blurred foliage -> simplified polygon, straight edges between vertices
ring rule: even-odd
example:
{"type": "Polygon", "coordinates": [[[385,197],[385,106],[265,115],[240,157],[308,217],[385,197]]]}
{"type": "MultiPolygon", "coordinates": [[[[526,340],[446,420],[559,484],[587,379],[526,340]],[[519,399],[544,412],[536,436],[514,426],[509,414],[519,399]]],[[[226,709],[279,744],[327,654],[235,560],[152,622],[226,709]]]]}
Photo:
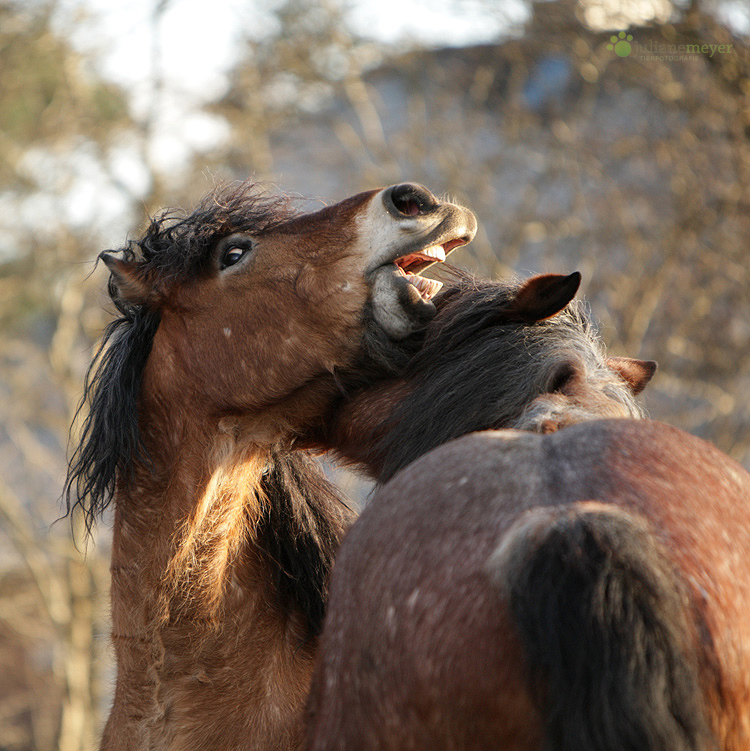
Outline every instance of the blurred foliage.
{"type": "MultiPolygon", "coordinates": [[[[62,481],[67,433],[93,345],[108,314],[102,309],[104,276],[90,264],[116,226],[133,229],[163,205],[189,205],[211,186],[206,170],[221,179],[255,176],[304,195],[334,200],[375,185],[414,179],[472,206],[481,222],[475,243],[456,254],[456,262],[486,275],[581,269],[585,292],[612,353],[657,359],[661,368],[645,395],[652,415],[705,437],[750,467],[750,198],[750,57],[746,40],[736,37],[699,2],[660,5],[661,21],[632,27],[633,52],[623,59],[606,48],[612,32],[587,26],[599,0],[560,0],[535,4],[523,34],[464,49],[391,49],[348,32],[341,1],[285,0],[277,6],[275,27],[262,40],[249,36],[224,92],[204,108],[229,123],[229,136],[170,175],[154,156],[159,111],[170,103],[157,68],[147,115],[134,116],[127,94],[95,73],[95,61],[72,47],[53,1],[0,2],[0,383],[0,664],[0,743],[9,749],[76,750],[92,746],[107,698],[106,537],[82,559],[72,543],[68,523],[52,524],[62,481]],[[687,43],[733,46],[733,52],[685,60],[643,51],[687,43]],[[118,154],[148,177],[140,190],[128,185],[115,167],[118,154]],[[108,215],[102,195],[117,207],[108,215]],[[91,219],[79,218],[89,200],[91,219]]],[[[154,0],[153,24],[164,16],[170,0],[154,0]]],[[[454,12],[481,0],[449,0],[454,12]]],[[[500,4],[486,0],[487,12],[499,12],[500,4]]]]}
{"type": "Polygon", "coordinates": [[[73,183],[67,166],[84,152],[102,155],[129,121],[124,92],[91,74],[84,59],[53,26],[54,4],[0,1],[0,214],[4,254],[0,269],[0,557],[0,744],[5,749],[79,751],[94,747],[106,669],[106,612],[99,594],[107,588],[106,549],[93,549],[85,559],[74,545],[69,524],[51,524],[57,517],[68,428],[90,352],[90,332],[101,327],[100,297],[84,281],[91,267],[80,262],[94,255],[89,231],[66,219],[63,196],[56,200],[56,187],[73,183]]]}
{"type": "Polygon", "coordinates": [[[275,32],[260,40],[247,40],[243,58],[233,70],[230,91],[211,107],[232,124],[232,140],[228,152],[218,154],[217,165],[225,169],[228,163],[238,175],[253,173],[266,178],[275,177],[274,157],[270,141],[274,133],[329,107],[341,96],[356,107],[361,103],[367,104],[367,97],[362,95],[362,74],[382,61],[387,51],[375,43],[357,39],[345,29],[343,4],[319,3],[308,0],[285,0],[276,11],[278,23],[275,32]]]}
{"type": "Polygon", "coordinates": [[[100,140],[111,137],[111,128],[126,119],[127,105],[123,93],[114,86],[87,73],[81,57],[67,41],[54,32],[50,25],[54,4],[41,5],[3,0],[0,4],[0,136],[2,143],[0,150],[0,184],[24,182],[17,166],[25,148],[53,145],[61,140],[88,138],[100,140]]]}

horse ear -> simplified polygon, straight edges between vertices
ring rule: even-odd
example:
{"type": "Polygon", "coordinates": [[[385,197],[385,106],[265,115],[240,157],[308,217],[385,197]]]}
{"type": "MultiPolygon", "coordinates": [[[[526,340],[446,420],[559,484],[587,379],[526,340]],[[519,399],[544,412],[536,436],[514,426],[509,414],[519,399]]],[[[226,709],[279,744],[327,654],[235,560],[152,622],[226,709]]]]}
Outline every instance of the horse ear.
{"type": "Polygon", "coordinates": [[[563,310],[574,297],[580,285],[581,275],[578,271],[569,275],[547,274],[533,277],[522,285],[510,307],[509,314],[527,323],[534,323],[551,317],[563,310]]]}
{"type": "Polygon", "coordinates": [[[606,361],[607,365],[619,375],[630,387],[633,394],[636,395],[640,393],[651,380],[657,368],[657,362],[623,357],[608,357],[606,361]]]}
{"type": "Polygon", "coordinates": [[[99,257],[111,272],[110,285],[110,292],[116,294],[117,298],[132,304],[145,304],[154,300],[154,290],[147,281],[140,265],[136,262],[122,260],[104,251],[99,257]]]}

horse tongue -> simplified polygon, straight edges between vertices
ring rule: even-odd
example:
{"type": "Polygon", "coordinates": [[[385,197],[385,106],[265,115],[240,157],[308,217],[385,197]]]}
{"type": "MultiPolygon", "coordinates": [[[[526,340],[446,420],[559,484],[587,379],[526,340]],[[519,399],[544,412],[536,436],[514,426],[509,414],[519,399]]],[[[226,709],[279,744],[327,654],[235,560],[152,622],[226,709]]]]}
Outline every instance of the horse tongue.
{"type": "Polygon", "coordinates": [[[394,261],[398,267],[408,271],[411,266],[422,266],[426,263],[445,262],[446,254],[442,246],[436,245],[427,248],[414,253],[409,254],[394,261]]]}

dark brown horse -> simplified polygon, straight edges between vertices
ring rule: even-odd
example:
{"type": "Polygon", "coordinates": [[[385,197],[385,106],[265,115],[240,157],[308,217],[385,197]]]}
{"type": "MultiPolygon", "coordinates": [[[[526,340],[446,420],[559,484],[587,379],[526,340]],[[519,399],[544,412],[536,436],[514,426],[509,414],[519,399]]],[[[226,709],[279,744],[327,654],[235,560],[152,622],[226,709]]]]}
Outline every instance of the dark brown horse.
{"type": "Polygon", "coordinates": [[[439,285],[420,279],[419,272],[474,236],[476,224],[470,211],[437,199],[422,187],[408,184],[363,193],[312,214],[298,215],[286,199],[266,195],[250,184],[211,196],[188,216],[162,216],[118,256],[106,252],[100,256],[111,272],[109,291],[120,316],[111,323],[85,383],[85,402],[89,408],[79,447],[72,456],[66,488],[68,504],[83,509],[89,526],[113,498],[115,507],[112,558],[112,635],[117,664],[115,697],[102,742],[103,749],[293,749],[301,743],[301,719],[326,598],[329,568],[352,514],[309,457],[292,449],[297,435],[326,420],[347,369],[353,366],[368,337],[383,342],[406,337],[436,313],[430,299],[439,285]]]}
{"type": "Polygon", "coordinates": [[[641,417],[643,411],[634,398],[651,379],[657,364],[623,357],[607,357],[583,304],[573,299],[580,283],[580,274],[537,276],[525,283],[477,280],[453,268],[451,283],[434,299],[439,312],[430,325],[404,340],[398,348],[387,344],[379,350],[368,347],[369,356],[353,371],[356,381],[343,384],[350,397],[337,407],[336,418],[318,438],[320,447],[334,446],[341,459],[362,465],[382,483],[430,449],[472,431],[493,428],[511,428],[549,432],[567,424],[602,417],[641,417]]]}
{"type": "MultiPolygon", "coordinates": [[[[328,613],[311,694],[309,749],[504,749],[508,751],[739,751],[750,748],[750,475],[710,445],[671,427],[638,418],[576,421],[608,408],[587,376],[607,364],[600,354],[581,358],[585,336],[568,311],[548,321],[531,322],[549,312],[541,303],[562,286],[552,280],[552,291],[533,281],[514,295],[501,294],[497,313],[481,322],[469,295],[454,295],[430,327],[436,347],[426,343],[410,376],[361,393],[354,401],[362,410],[343,409],[336,430],[343,454],[368,465],[372,474],[388,477],[405,464],[398,456],[402,449],[412,461],[378,491],[344,540],[333,573],[328,613]],[[494,348],[499,375],[531,358],[523,376],[504,386],[520,398],[497,416],[497,389],[485,354],[494,348]],[[460,430],[514,425],[539,431],[485,430],[433,447],[455,434],[457,414],[460,430]],[[427,405],[433,364],[441,397],[427,405]],[[565,345],[576,327],[580,345],[565,345]],[[480,361],[483,380],[470,371],[480,361]]],[[[624,372],[636,391],[648,381],[650,367],[626,360],[624,372]]],[[[492,296],[487,287],[475,297],[480,307],[492,296]]],[[[615,396],[610,415],[628,402],[615,396]]]]}

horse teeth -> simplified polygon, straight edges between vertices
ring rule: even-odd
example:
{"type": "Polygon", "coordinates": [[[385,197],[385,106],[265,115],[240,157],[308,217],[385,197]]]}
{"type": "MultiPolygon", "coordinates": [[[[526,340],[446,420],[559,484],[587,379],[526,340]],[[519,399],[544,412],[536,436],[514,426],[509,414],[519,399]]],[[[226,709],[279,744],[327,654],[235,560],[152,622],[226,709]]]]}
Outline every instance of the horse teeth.
{"type": "Polygon", "coordinates": [[[411,284],[416,287],[423,299],[430,300],[442,287],[444,284],[435,280],[428,279],[414,275],[409,275],[408,279],[411,284]]]}
{"type": "Polygon", "coordinates": [[[446,260],[446,255],[444,250],[442,246],[437,245],[428,248],[420,252],[421,254],[435,259],[442,262],[446,260]]]}

